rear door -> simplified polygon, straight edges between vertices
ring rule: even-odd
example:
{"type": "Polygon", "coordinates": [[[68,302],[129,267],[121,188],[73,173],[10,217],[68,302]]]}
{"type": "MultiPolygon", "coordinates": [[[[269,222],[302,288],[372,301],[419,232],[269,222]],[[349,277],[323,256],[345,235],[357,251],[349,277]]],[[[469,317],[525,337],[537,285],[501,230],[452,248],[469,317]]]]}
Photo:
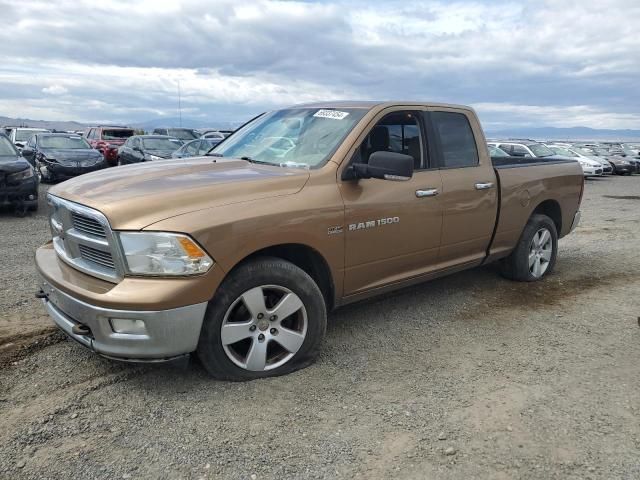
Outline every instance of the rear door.
{"type": "Polygon", "coordinates": [[[423,111],[392,108],[380,113],[369,130],[363,133],[358,146],[350,162],[366,163],[374,151],[389,151],[414,156],[414,176],[408,181],[396,181],[373,179],[347,180],[338,182],[345,205],[345,274],[344,295],[352,295],[423,274],[432,269],[437,262],[442,220],[442,206],[438,194],[442,188],[439,170],[429,164],[428,144],[424,131],[423,111]]]}
{"type": "Polygon", "coordinates": [[[496,221],[498,200],[497,182],[494,170],[486,148],[480,148],[485,142],[483,133],[470,111],[441,107],[432,107],[427,114],[427,123],[434,139],[442,182],[442,193],[440,197],[443,209],[442,239],[439,256],[439,263],[441,268],[472,262],[480,262],[484,257],[491,240],[496,221]]]}

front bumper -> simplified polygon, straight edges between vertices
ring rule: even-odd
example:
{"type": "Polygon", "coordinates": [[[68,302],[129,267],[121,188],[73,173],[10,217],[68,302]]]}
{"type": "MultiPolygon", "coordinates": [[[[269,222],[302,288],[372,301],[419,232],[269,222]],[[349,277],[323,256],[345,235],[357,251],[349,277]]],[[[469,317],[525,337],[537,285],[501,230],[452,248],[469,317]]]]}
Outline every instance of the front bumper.
{"type": "Polygon", "coordinates": [[[603,173],[603,169],[599,167],[586,166],[582,166],[584,176],[586,177],[591,176],[601,176],[603,173]]]}
{"type": "Polygon", "coordinates": [[[196,349],[202,324],[207,306],[207,302],[168,310],[152,311],[117,310],[104,308],[89,304],[73,297],[57,288],[42,278],[40,282],[41,294],[46,310],[56,325],[70,337],[86,347],[103,356],[119,360],[144,362],[157,361],[165,361],[192,352],[196,349]],[[144,332],[134,334],[128,333],[117,333],[112,326],[112,319],[124,319],[144,322],[144,332]]]}
{"type": "Polygon", "coordinates": [[[23,180],[18,185],[7,184],[0,179],[0,206],[15,206],[24,205],[28,207],[35,207],[38,203],[38,180],[34,175],[33,177],[23,180]]]}
{"type": "Polygon", "coordinates": [[[108,165],[106,161],[102,160],[93,165],[87,166],[75,166],[65,165],[53,162],[42,162],[42,166],[47,168],[48,172],[56,179],[66,179],[106,168],[108,165]]]}

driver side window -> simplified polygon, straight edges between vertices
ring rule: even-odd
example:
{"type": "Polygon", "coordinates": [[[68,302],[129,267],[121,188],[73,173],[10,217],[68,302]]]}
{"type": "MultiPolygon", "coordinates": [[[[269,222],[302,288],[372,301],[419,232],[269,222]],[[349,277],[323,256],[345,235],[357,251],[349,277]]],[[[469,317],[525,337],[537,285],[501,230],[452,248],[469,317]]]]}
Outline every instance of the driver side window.
{"type": "Polygon", "coordinates": [[[414,170],[426,169],[426,159],[425,150],[422,139],[418,112],[406,111],[400,111],[391,113],[382,118],[371,130],[356,152],[354,161],[360,163],[368,163],[369,157],[377,151],[387,151],[411,156],[414,160],[414,170]]]}

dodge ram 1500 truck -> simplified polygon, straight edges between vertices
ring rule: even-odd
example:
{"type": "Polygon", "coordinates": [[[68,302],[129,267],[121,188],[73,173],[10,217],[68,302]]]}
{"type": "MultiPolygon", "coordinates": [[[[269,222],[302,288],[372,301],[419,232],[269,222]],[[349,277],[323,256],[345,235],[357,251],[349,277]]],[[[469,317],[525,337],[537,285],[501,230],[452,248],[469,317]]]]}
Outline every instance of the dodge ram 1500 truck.
{"type": "Polygon", "coordinates": [[[317,355],[325,332],[327,310],[388,291],[498,260],[506,277],[520,281],[538,281],[554,269],[559,238],[570,233],[578,222],[584,175],[575,161],[503,157],[490,159],[481,127],[473,110],[463,106],[408,102],[337,102],[301,105],[267,113],[251,121],[203,157],[146,163],[91,173],[52,187],[48,196],[53,240],[37,250],[36,261],[41,280],[39,294],[54,322],[73,339],[106,357],[131,361],[160,361],[195,352],[208,372],[218,379],[243,380],[285,374],[310,364],[317,355]]]}

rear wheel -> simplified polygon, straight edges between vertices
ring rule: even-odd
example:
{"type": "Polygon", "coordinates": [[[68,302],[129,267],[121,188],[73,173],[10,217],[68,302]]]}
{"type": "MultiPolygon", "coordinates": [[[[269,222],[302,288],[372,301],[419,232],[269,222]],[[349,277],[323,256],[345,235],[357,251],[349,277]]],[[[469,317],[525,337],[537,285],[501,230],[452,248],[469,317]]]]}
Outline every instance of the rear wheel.
{"type": "Polygon", "coordinates": [[[539,280],[550,273],[554,268],[557,256],[558,237],[556,227],[553,221],[545,215],[535,213],[528,221],[517,245],[509,257],[503,260],[502,269],[503,276],[513,280],[529,282],[539,280]]]}
{"type": "Polygon", "coordinates": [[[197,354],[208,373],[219,379],[239,381],[286,374],[310,365],[316,359],[326,328],[326,312],[324,300],[319,288],[310,276],[298,267],[282,259],[265,257],[246,263],[230,274],[220,287],[208,306],[197,349],[197,354]]]}

